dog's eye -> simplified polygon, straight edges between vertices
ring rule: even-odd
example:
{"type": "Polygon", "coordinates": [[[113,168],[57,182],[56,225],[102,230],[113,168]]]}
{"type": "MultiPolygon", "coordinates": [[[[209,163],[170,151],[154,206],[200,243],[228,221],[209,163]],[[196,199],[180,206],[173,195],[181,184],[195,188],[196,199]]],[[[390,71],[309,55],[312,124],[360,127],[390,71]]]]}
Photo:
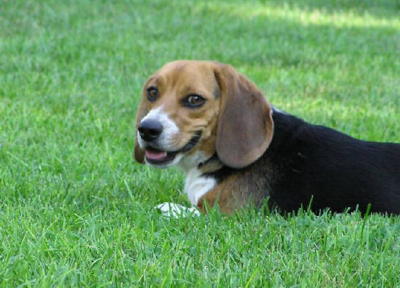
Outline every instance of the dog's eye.
{"type": "Polygon", "coordinates": [[[157,100],[159,93],[158,89],[156,87],[152,86],[146,89],[147,95],[147,99],[151,102],[153,102],[157,100]]]}
{"type": "Polygon", "coordinates": [[[206,99],[199,95],[195,94],[190,94],[190,95],[183,99],[183,105],[187,107],[194,108],[200,107],[201,106],[205,103],[206,99]]]}

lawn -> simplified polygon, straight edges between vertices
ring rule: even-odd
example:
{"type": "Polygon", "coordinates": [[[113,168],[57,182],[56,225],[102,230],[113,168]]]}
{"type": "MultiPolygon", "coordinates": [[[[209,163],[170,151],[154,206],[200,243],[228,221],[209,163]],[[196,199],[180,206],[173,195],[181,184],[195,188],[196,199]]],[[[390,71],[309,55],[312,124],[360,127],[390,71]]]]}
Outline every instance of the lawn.
{"type": "Polygon", "coordinates": [[[400,142],[400,2],[396,0],[367,0],[215,1],[154,0],[150,1],[113,1],[1,0],[0,9],[0,287],[342,287],[400,287],[400,218],[375,215],[363,218],[357,213],[319,216],[304,212],[288,217],[246,209],[229,218],[215,211],[197,218],[171,219],[162,217],[153,207],[165,201],[189,205],[185,195],[181,195],[183,175],[178,170],[157,170],[134,163],[132,159],[135,110],[144,80],[164,63],[176,59],[211,59],[231,64],[255,82],[275,106],[312,122],[329,126],[366,140],[400,142]]]}

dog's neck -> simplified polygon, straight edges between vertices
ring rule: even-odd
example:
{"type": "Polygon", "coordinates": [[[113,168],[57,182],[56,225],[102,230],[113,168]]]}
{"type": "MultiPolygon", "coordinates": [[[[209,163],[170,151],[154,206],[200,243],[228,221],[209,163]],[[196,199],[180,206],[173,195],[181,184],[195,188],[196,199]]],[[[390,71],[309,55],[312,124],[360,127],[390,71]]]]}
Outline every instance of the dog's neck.
{"type": "Polygon", "coordinates": [[[205,161],[198,164],[197,168],[203,173],[201,174],[211,173],[216,171],[220,169],[224,166],[220,160],[219,159],[216,153],[214,155],[205,161]]]}
{"type": "Polygon", "coordinates": [[[223,165],[219,160],[216,154],[212,155],[211,157],[206,155],[202,152],[201,151],[197,151],[191,155],[185,157],[179,162],[178,167],[179,167],[187,174],[192,170],[197,170],[202,174],[213,172],[221,168],[223,165]]]}
{"type": "Polygon", "coordinates": [[[222,165],[217,156],[206,156],[205,152],[197,151],[189,155],[188,155],[181,159],[178,165],[185,173],[186,179],[185,178],[184,192],[188,197],[192,205],[197,205],[200,198],[205,194],[215,187],[216,183],[216,179],[213,177],[204,176],[208,173],[216,171],[221,169],[222,165]]]}

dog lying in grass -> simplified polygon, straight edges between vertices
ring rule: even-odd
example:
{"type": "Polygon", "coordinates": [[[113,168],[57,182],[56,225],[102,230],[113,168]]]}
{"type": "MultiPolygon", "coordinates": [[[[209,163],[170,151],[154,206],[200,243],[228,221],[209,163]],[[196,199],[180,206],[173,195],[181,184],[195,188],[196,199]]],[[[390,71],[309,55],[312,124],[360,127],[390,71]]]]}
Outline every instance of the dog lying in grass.
{"type": "Polygon", "coordinates": [[[270,206],[284,212],[291,212],[305,206],[317,213],[327,208],[335,212],[351,211],[358,208],[364,214],[370,206],[371,212],[400,214],[400,144],[368,142],[356,139],[329,128],[308,123],[296,117],[273,108],[265,99],[261,91],[251,82],[228,65],[205,61],[175,61],[165,65],[147,80],[144,86],[142,99],[137,112],[137,132],[134,155],[138,162],[161,168],[178,165],[186,172],[184,191],[188,196],[191,203],[204,212],[206,205],[211,207],[217,204],[221,211],[228,214],[245,205],[261,205],[267,197],[270,206]]]}

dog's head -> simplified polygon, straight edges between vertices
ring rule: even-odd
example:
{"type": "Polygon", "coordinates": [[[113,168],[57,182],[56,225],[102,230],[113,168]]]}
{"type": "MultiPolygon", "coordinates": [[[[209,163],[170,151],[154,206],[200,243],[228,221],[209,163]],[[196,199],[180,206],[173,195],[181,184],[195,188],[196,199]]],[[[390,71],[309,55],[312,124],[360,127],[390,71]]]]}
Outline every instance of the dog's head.
{"type": "Polygon", "coordinates": [[[136,160],[141,163],[146,163],[160,167],[165,167],[177,164],[193,166],[211,157],[216,153],[222,163],[233,168],[242,168],[256,161],[267,149],[272,139],[273,131],[272,109],[256,86],[228,65],[205,61],[175,61],[165,65],[146,81],[143,90],[142,100],[138,108],[136,125],[137,131],[134,155],[136,160]]]}

